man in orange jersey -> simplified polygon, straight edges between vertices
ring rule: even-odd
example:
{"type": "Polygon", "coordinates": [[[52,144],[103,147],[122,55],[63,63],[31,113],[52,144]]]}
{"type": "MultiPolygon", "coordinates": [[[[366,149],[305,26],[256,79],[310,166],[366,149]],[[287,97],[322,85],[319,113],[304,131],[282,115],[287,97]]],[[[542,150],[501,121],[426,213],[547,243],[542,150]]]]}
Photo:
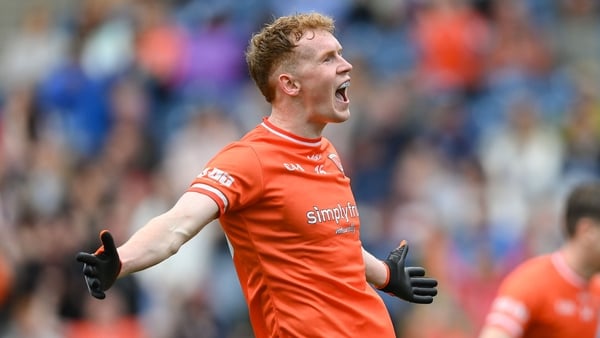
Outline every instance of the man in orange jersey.
{"type": "Polygon", "coordinates": [[[560,249],[552,253],[533,258],[523,263],[507,276],[501,285],[479,338],[513,338],[517,337],[538,338],[591,338],[600,337],[599,323],[600,313],[600,182],[590,182],[578,185],[570,194],[566,202],[564,223],[567,240],[560,249]]]}
{"type": "Polygon", "coordinates": [[[246,56],[251,76],[272,108],[270,115],[240,140],[224,147],[206,166],[170,210],[154,218],[117,249],[110,234],[105,231],[101,233],[102,246],[93,254],[80,252],[76,258],[84,264],[84,273],[91,295],[103,299],[106,291],[117,278],[155,265],[173,254],[208,223],[218,217],[230,245],[235,268],[249,309],[250,318],[256,337],[395,337],[394,328],[383,302],[372,286],[413,303],[430,304],[437,293],[437,280],[425,276],[423,267],[404,267],[408,247],[404,241],[383,261],[364,250],[361,243],[359,213],[346,175],[334,146],[321,135],[326,124],[346,121],[350,117],[348,89],[352,67],[342,56],[342,47],[333,34],[333,19],[313,12],[282,17],[269,24],[252,37],[246,56]]]}

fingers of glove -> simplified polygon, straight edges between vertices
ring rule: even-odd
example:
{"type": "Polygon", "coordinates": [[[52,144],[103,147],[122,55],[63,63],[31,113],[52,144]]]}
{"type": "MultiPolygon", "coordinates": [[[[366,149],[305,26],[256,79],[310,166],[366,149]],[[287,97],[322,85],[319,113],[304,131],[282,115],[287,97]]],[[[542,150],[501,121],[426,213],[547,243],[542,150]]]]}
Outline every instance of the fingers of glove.
{"type": "Polygon", "coordinates": [[[411,278],[410,281],[411,285],[415,287],[426,287],[430,288],[435,287],[438,285],[438,281],[432,278],[411,278]]]}
{"type": "Polygon", "coordinates": [[[101,284],[100,280],[96,278],[88,278],[87,282],[91,289],[94,290],[102,291],[101,284]]]}
{"type": "Polygon", "coordinates": [[[421,267],[406,267],[405,270],[411,278],[412,277],[421,277],[425,276],[425,269],[421,267]]]}
{"type": "Polygon", "coordinates": [[[94,297],[98,299],[103,299],[105,298],[105,294],[102,288],[100,280],[96,278],[91,278],[86,276],[85,279],[88,289],[89,293],[94,297]]]}
{"type": "Polygon", "coordinates": [[[104,230],[100,233],[100,237],[102,242],[102,246],[104,250],[104,253],[110,255],[116,255],[117,250],[112,236],[108,230],[104,230]]]}
{"type": "Polygon", "coordinates": [[[97,269],[93,266],[88,264],[84,264],[83,272],[85,276],[94,278],[98,276],[97,269]]]}
{"type": "Polygon", "coordinates": [[[93,266],[97,266],[100,262],[99,258],[96,255],[84,252],[77,253],[76,260],[82,263],[88,264],[93,266]]]}
{"type": "Polygon", "coordinates": [[[413,295],[418,296],[436,296],[438,292],[436,288],[428,288],[416,287],[412,287],[413,295]]]}
{"type": "Polygon", "coordinates": [[[431,296],[424,296],[414,295],[411,301],[412,303],[423,304],[431,304],[433,301],[433,297],[431,296]]]}
{"type": "Polygon", "coordinates": [[[90,294],[94,297],[98,299],[105,299],[106,296],[104,292],[99,289],[90,289],[90,294]]]}

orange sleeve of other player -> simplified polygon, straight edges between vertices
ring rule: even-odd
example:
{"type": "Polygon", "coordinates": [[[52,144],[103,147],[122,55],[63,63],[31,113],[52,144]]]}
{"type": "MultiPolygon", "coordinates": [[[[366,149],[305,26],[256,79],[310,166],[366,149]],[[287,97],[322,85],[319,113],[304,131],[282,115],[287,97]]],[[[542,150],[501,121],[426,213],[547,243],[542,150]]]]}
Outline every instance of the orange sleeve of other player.
{"type": "Polygon", "coordinates": [[[545,264],[539,265],[548,257],[539,257],[526,262],[509,274],[504,280],[500,286],[496,297],[492,304],[492,308],[486,319],[486,325],[495,327],[503,331],[512,337],[521,337],[531,319],[537,310],[540,297],[543,297],[543,291],[538,283],[534,283],[539,277],[544,275],[545,264]]]}

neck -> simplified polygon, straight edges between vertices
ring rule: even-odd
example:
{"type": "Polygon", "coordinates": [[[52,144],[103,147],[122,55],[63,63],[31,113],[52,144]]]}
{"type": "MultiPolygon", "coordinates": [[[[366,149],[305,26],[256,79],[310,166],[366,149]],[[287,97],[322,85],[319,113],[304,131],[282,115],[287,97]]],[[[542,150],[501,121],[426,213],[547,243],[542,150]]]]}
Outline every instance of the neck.
{"type": "Polygon", "coordinates": [[[582,251],[581,247],[573,243],[568,243],[563,246],[562,251],[561,249],[566,264],[578,275],[586,280],[588,280],[594,275],[595,271],[590,267],[586,260],[586,253],[582,251]]]}
{"type": "Polygon", "coordinates": [[[271,114],[268,118],[269,122],[278,127],[300,137],[309,138],[316,138],[321,137],[324,128],[326,124],[322,123],[313,123],[306,120],[306,115],[298,112],[284,111],[273,108],[271,114]]]}

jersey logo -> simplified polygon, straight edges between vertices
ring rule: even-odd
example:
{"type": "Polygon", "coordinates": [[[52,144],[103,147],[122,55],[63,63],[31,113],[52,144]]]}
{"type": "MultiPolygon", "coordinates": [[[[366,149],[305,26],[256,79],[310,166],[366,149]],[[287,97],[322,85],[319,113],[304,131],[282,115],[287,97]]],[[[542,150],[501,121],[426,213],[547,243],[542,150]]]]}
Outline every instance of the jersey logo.
{"type": "Polygon", "coordinates": [[[350,224],[352,225],[345,227],[341,227],[337,229],[336,229],[335,233],[338,235],[344,234],[347,233],[354,233],[356,229],[355,225],[354,224],[350,224]]]}
{"type": "Polygon", "coordinates": [[[565,316],[571,316],[575,314],[577,310],[577,305],[572,301],[568,299],[560,299],[556,301],[554,305],[556,313],[565,316]]]}
{"type": "Polygon", "coordinates": [[[341,222],[350,223],[352,218],[359,217],[357,206],[351,202],[347,202],[348,203],[344,204],[339,203],[335,206],[328,208],[322,208],[315,206],[311,209],[306,212],[307,224],[315,224],[331,222],[332,221],[339,225],[341,222]]]}
{"type": "Polygon", "coordinates": [[[223,185],[228,187],[232,185],[235,180],[234,179],[230,174],[224,171],[217,168],[205,168],[202,172],[198,177],[206,177],[211,179],[223,185]]]}
{"type": "Polygon", "coordinates": [[[321,154],[316,153],[316,154],[309,155],[308,154],[307,159],[314,161],[319,161],[321,158],[322,157],[321,154]]]}
{"type": "Polygon", "coordinates": [[[509,315],[517,319],[521,322],[527,321],[529,317],[529,312],[526,307],[523,303],[510,297],[501,297],[493,302],[493,308],[495,312],[504,313],[509,315]]]}
{"type": "Polygon", "coordinates": [[[284,166],[287,170],[292,171],[304,171],[304,169],[300,164],[296,163],[283,163],[284,166]]]}
{"type": "Polygon", "coordinates": [[[314,171],[319,174],[327,174],[327,173],[324,169],[324,165],[317,165],[316,167],[315,165],[314,171]]]}
{"type": "Polygon", "coordinates": [[[337,167],[343,174],[344,172],[344,170],[340,160],[336,154],[334,153],[330,153],[328,156],[328,157],[337,167]]]}

